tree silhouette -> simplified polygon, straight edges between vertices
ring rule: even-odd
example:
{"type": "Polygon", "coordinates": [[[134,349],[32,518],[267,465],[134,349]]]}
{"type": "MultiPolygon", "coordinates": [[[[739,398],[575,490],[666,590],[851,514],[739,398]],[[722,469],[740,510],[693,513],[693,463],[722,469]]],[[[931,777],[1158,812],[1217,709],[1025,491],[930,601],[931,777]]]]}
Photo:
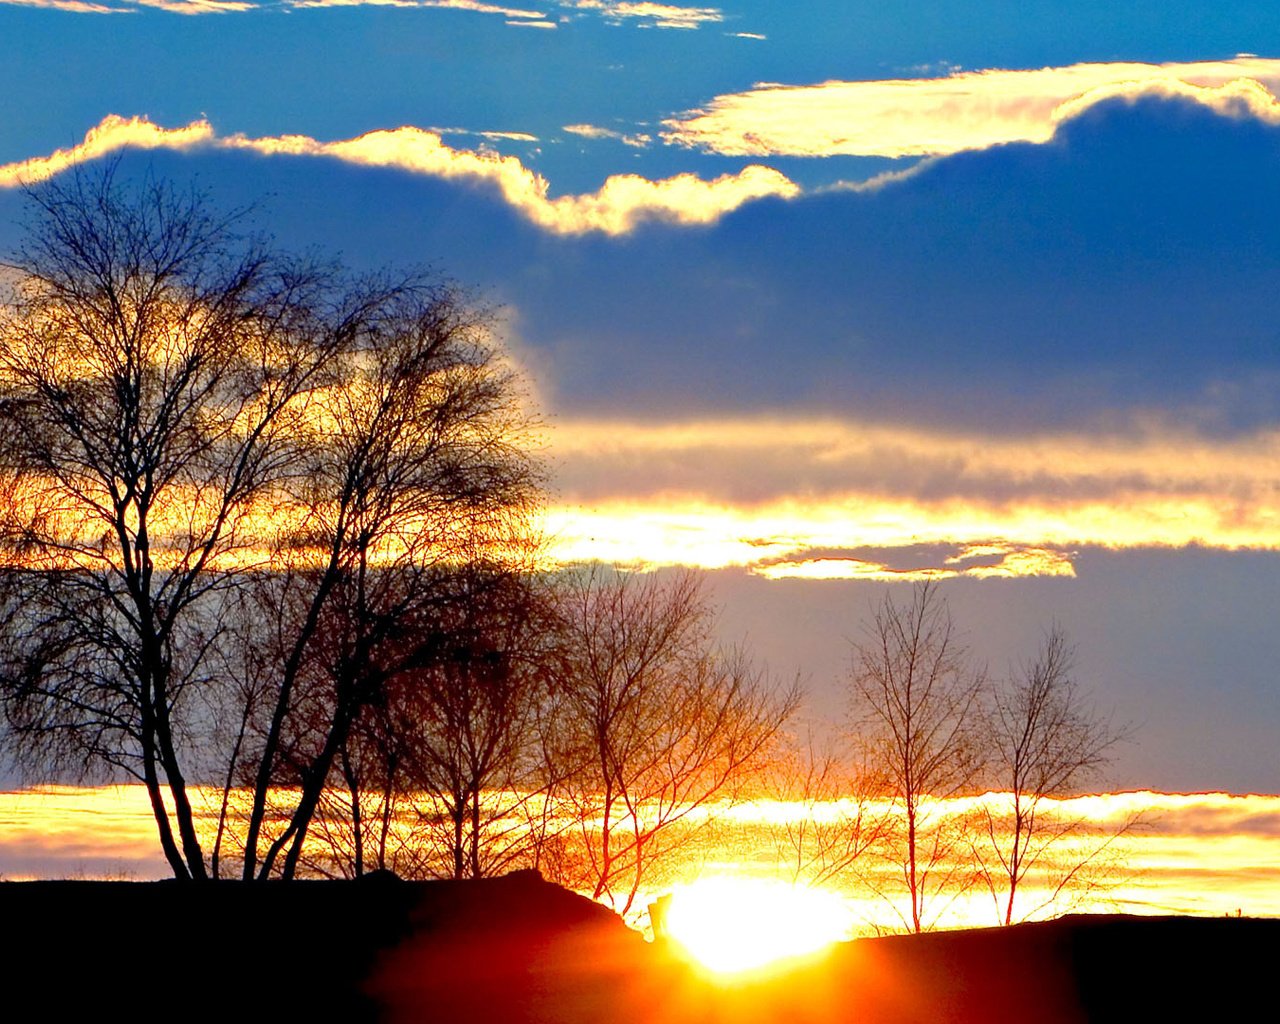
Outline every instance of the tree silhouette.
{"type": "Polygon", "coordinates": [[[523,563],[531,536],[527,518],[538,495],[539,475],[527,449],[527,419],[513,375],[500,363],[485,321],[452,289],[396,284],[338,358],[336,385],[314,399],[304,424],[294,472],[283,486],[292,531],[278,560],[282,594],[277,630],[281,652],[273,706],[263,734],[245,843],[244,876],[269,877],[283,853],[280,872],[290,878],[297,868],[310,824],[344,746],[366,706],[380,702],[401,676],[433,667],[452,644],[447,628],[458,602],[476,599],[478,589],[506,581],[510,557],[523,563]],[[259,855],[259,839],[286,742],[300,791],[286,826],[259,855]],[[321,713],[294,716],[295,709],[309,705],[321,713]]]}
{"type": "MultiPolygon", "coordinates": [[[[0,328],[0,486],[4,501],[0,689],[17,760],[33,771],[133,776],[147,787],[164,855],[177,878],[209,875],[187,785],[193,771],[221,780],[224,794],[247,773],[252,784],[243,848],[245,877],[294,874],[315,808],[355,720],[398,674],[418,667],[442,646],[439,611],[454,598],[453,576],[472,565],[498,566],[524,543],[524,515],[538,491],[538,473],[527,454],[523,397],[491,341],[488,318],[455,289],[412,275],[354,280],[331,267],[284,257],[238,235],[239,217],[217,215],[203,197],[153,180],[131,186],[104,172],[76,172],[29,191],[31,218],[0,328]],[[270,791],[288,765],[299,788],[281,829],[259,850],[270,791]],[[200,760],[220,729],[227,758],[219,767],[200,760]]],[[[214,846],[221,859],[231,812],[224,797],[214,846]]]]}
{"type": "Polygon", "coordinates": [[[884,798],[885,780],[883,772],[858,763],[850,753],[831,743],[821,747],[810,733],[803,744],[780,750],[764,776],[768,797],[788,804],[789,811],[768,826],[778,861],[791,883],[812,886],[848,886],[867,882],[866,860],[883,845],[893,826],[893,810],[884,798]]]}
{"type": "Polygon", "coordinates": [[[31,190],[28,235],[12,264],[20,276],[0,321],[0,469],[7,481],[5,584],[10,613],[0,675],[17,756],[27,767],[91,774],[120,770],[146,784],[165,857],[178,878],[202,878],[207,874],[188,793],[184,754],[191,740],[193,694],[203,685],[202,654],[220,633],[215,606],[257,556],[248,524],[289,462],[284,430],[291,408],[323,383],[325,367],[343,342],[348,319],[318,268],[277,256],[234,235],[236,218],[214,214],[201,197],[154,181],[126,190],[109,169],[101,174],[77,173],[31,190]]]}

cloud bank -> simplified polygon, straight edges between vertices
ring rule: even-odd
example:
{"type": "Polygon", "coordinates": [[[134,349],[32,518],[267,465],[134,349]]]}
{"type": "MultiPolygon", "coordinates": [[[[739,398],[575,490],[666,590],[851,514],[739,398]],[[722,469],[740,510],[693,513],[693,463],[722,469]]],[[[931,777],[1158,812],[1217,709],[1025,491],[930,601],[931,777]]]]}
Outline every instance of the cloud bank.
{"type": "Polygon", "coordinates": [[[663,138],[670,143],[730,156],[821,156],[844,155],[894,157],[935,156],[1019,141],[1046,142],[1060,124],[1090,105],[1112,98],[1155,94],[1190,98],[1226,115],[1259,117],[1271,123],[1280,122],[1280,106],[1272,93],[1280,86],[1280,60],[1242,56],[1230,60],[1155,64],[1133,63],[1089,63],[1032,70],[991,70],[956,72],[945,77],[864,81],[829,81],[813,85],[759,84],[749,91],[718,96],[704,108],[667,121],[663,138]]]}

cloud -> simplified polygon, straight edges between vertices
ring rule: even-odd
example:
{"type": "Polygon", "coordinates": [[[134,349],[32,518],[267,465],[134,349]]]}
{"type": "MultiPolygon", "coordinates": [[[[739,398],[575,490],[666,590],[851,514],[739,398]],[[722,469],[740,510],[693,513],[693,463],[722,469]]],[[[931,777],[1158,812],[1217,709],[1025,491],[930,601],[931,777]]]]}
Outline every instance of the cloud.
{"type": "Polygon", "coordinates": [[[483,14],[498,15],[511,20],[510,24],[542,22],[546,17],[545,12],[527,9],[505,7],[475,0],[281,0],[286,6],[299,9],[312,8],[367,6],[389,6],[407,8],[431,8],[457,10],[483,14]]]}
{"type": "Polygon", "coordinates": [[[1280,120],[1280,107],[1272,92],[1280,86],[1280,60],[1242,56],[1230,60],[1156,64],[1134,63],[1088,63],[1034,70],[990,70],[957,72],[944,77],[871,81],[830,81],[813,85],[759,84],[749,91],[718,96],[704,108],[667,121],[663,138],[670,143],[733,156],[795,155],[808,156],[848,155],[894,157],[933,156],[1017,141],[1044,142],[1051,138],[1060,122],[1105,99],[1153,94],[1190,98],[1226,115],[1259,117],[1273,124],[1280,120]]]}
{"type": "Polygon", "coordinates": [[[82,13],[104,14],[125,13],[127,9],[83,0],[0,0],[1,3],[19,6],[82,13]]]}
{"type": "Polygon", "coordinates": [[[1071,576],[1073,550],[1082,546],[1125,548],[1201,546],[1230,550],[1280,550],[1280,429],[1232,439],[1205,438],[1178,430],[1006,437],[821,420],[762,418],[659,424],[611,421],[562,421],[548,443],[556,458],[560,500],[548,519],[556,556],[566,561],[594,559],[647,566],[683,564],[709,568],[743,566],[771,579],[896,579],[1017,576],[1071,576]],[[894,558],[861,554],[867,545],[912,551],[894,558]]]}
{"type": "Polygon", "coordinates": [[[144,117],[123,117],[111,114],[88,131],[83,142],[68,149],[60,149],[45,157],[37,157],[0,166],[0,187],[10,188],[46,180],[78,164],[88,162],[125,148],[146,149],[186,149],[214,140],[213,128],[207,121],[199,120],[177,129],[167,129],[156,125],[144,117]]]}
{"type": "Polygon", "coordinates": [[[756,165],[708,181],[688,173],[654,181],[637,175],[611,175],[597,192],[550,198],[548,182],[513,157],[486,151],[456,149],[443,142],[439,133],[411,127],[375,131],[347,140],[323,142],[302,134],[252,138],[243,135],[217,136],[209,122],[202,120],[177,129],[165,129],[142,117],[108,116],[77,146],[42,157],[0,166],[0,188],[45,180],[77,164],[126,148],[189,150],[200,147],[256,153],[268,157],[327,157],[358,166],[387,168],[495,189],[508,204],[537,226],[553,234],[573,235],[597,232],[609,235],[623,235],[649,220],[693,225],[710,223],[747,202],[766,196],[795,197],[800,189],[780,172],[756,165]]]}
{"type": "Polygon", "coordinates": [[[103,14],[133,13],[145,8],[186,15],[237,13],[257,8],[260,4],[243,0],[113,0],[103,3],[80,0],[0,0],[0,4],[4,4],[80,13],[103,14]]]}
{"type": "MultiPolygon", "coordinates": [[[[0,0],[0,5],[6,4],[90,14],[132,13],[147,8],[185,15],[232,13],[280,7],[298,10],[324,8],[373,6],[426,9],[443,9],[502,16],[510,26],[546,29],[559,27],[546,11],[511,7],[474,0],[279,0],[275,2],[268,0],[0,0]]],[[[724,20],[723,11],[712,7],[691,7],[650,2],[628,2],[624,0],[552,0],[547,6],[560,10],[593,12],[610,24],[634,23],[641,26],[668,29],[695,29],[706,23],[716,23],[724,20]]]]}
{"type": "Polygon", "coordinates": [[[641,149],[653,141],[650,135],[641,133],[633,134],[626,134],[618,131],[589,124],[563,125],[563,130],[570,133],[594,140],[607,139],[619,141],[626,145],[641,149]]]}
{"type": "Polygon", "coordinates": [[[618,23],[630,19],[660,28],[693,30],[706,23],[718,23],[724,20],[723,12],[719,8],[709,7],[690,7],[650,2],[628,2],[624,0],[570,0],[564,6],[580,10],[596,11],[607,21],[618,23]]]}
{"type": "MultiPolygon", "coordinates": [[[[1118,905],[1143,911],[1233,915],[1239,907],[1253,916],[1280,915],[1280,895],[1276,875],[1280,843],[1280,795],[1180,794],[1139,791],[1044,800],[1039,810],[1047,816],[1087,822],[1084,833],[1063,840],[1069,858],[1073,840],[1086,855],[1095,848],[1097,838],[1141,815],[1143,824],[1115,840],[1112,850],[1124,862],[1124,872],[1104,894],[1108,910],[1118,905]]],[[[103,787],[49,787],[0,793],[0,874],[9,879],[61,877],[159,879],[170,873],[156,841],[155,823],[142,785],[103,787]]],[[[724,853],[769,871],[777,854],[774,838],[778,822],[808,820],[840,812],[833,802],[754,800],[711,809],[729,830],[724,853]]],[[[199,830],[206,839],[216,826],[219,791],[192,786],[199,830]]],[[[958,919],[974,925],[990,921],[990,898],[980,893],[954,910],[958,919]]],[[[934,808],[935,813],[962,815],[973,810],[974,799],[952,798],[934,808]]],[[[1025,884],[1033,894],[1043,882],[1033,872],[1025,884]]],[[[872,921],[884,910],[869,902],[866,907],[872,921]]],[[[865,895],[850,891],[849,898],[856,901],[865,895]]]]}
{"type": "Polygon", "coordinates": [[[539,142],[539,137],[525,132],[489,130],[479,130],[456,127],[433,127],[427,130],[442,136],[447,135],[456,135],[477,137],[493,141],[539,142]]]}
{"type": "Polygon", "coordinates": [[[752,567],[755,573],[769,579],[919,581],[968,577],[978,579],[1047,576],[1074,577],[1075,571],[1069,553],[1046,548],[1020,547],[1001,544],[967,546],[958,553],[942,560],[942,564],[897,568],[883,562],[851,557],[813,557],[789,558],[752,567]],[[977,564],[963,564],[974,559],[981,559],[977,564]]]}

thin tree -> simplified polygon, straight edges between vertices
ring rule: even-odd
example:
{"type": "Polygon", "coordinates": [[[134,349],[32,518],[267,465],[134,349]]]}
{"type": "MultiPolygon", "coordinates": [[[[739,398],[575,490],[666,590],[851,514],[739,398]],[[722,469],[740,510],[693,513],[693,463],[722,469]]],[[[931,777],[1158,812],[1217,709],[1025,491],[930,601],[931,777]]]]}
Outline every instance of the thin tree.
{"type": "Polygon", "coordinates": [[[664,577],[605,571],[596,566],[564,581],[561,607],[563,655],[557,689],[560,762],[570,765],[562,791],[565,810],[577,823],[579,860],[574,881],[625,913],[630,909],[644,881],[679,847],[690,842],[700,830],[695,814],[714,802],[732,800],[771,757],[775,741],[799,703],[799,687],[777,687],[740,652],[719,653],[710,639],[711,610],[697,577],[687,572],[664,577]]]}
{"type": "Polygon", "coordinates": [[[1063,813],[1056,800],[1097,779],[1110,762],[1115,747],[1132,732],[1096,712],[1085,698],[1073,676],[1074,653],[1063,632],[1055,627],[1048,632],[1035,659],[1019,668],[993,696],[987,718],[990,782],[994,790],[983,803],[983,838],[973,846],[980,878],[992,897],[1001,923],[1007,925],[1045,909],[1071,890],[1093,888],[1106,877],[1096,871],[1113,841],[1134,826],[1136,819],[1129,819],[1081,847],[1076,841],[1097,830],[1088,820],[1063,813]],[[1026,880],[1033,875],[1042,876],[1043,899],[1035,906],[1019,912],[1019,898],[1026,880]]]}
{"type": "Polygon", "coordinates": [[[982,761],[977,730],[985,676],[971,664],[935,580],[914,585],[909,604],[898,604],[888,595],[876,610],[862,640],[853,643],[852,708],[870,764],[884,775],[888,795],[899,804],[901,826],[893,835],[890,856],[899,869],[908,904],[902,920],[911,931],[921,932],[936,919],[938,898],[952,898],[972,880],[965,859],[956,855],[962,844],[962,822],[945,808],[945,800],[968,791],[979,777],[982,761]]]}
{"type": "Polygon", "coordinates": [[[781,751],[765,776],[766,793],[783,805],[783,813],[768,826],[778,860],[792,883],[818,887],[836,884],[844,886],[867,879],[867,859],[883,844],[892,826],[893,810],[884,797],[884,774],[857,763],[853,757],[833,744],[820,745],[811,733],[803,743],[781,751]]]}
{"type": "Polygon", "coordinates": [[[191,696],[206,683],[204,653],[219,635],[216,606],[258,555],[250,523],[291,459],[284,427],[291,413],[321,381],[354,311],[335,301],[322,271],[275,255],[235,234],[237,217],[215,214],[202,196],[155,181],[127,188],[108,170],[73,173],[27,192],[31,215],[25,242],[9,264],[19,277],[0,315],[0,467],[9,485],[4,573],[14,610],[0,666],[4,703],[18,758],[29,770],[93,775],[123,772],[145,783],[165,857],[177,878],[202,878],[208,875],[187,785],[191,696]]]}

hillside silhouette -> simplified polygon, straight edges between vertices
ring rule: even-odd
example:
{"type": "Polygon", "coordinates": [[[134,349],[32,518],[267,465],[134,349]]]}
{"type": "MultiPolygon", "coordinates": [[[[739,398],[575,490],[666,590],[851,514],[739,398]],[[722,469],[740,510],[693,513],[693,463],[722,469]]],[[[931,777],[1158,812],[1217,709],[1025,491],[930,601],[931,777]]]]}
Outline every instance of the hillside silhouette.
{"type": "Polygon", "coordinates": [[[1275,1007],[1268,978],[1280,948],[1280,920],[1079,916],[1007,928],[884,937],[839,944],[824,955],[731,981],[717,980],[660,945],[650,945],[607,909],[541,879],[534,871],[484,881],[412,883],[377,874],[356,882],[232,883],[13,882],[0,884],[1,956],[10,996],[29,993],[51,1019],[104,1019],[126,1011],[202,1020],[458,1021],[675,1024],[796,1021],[818,1024],[905,1024],[1134,1022],[1253,1017],[1275,1007]]]}

